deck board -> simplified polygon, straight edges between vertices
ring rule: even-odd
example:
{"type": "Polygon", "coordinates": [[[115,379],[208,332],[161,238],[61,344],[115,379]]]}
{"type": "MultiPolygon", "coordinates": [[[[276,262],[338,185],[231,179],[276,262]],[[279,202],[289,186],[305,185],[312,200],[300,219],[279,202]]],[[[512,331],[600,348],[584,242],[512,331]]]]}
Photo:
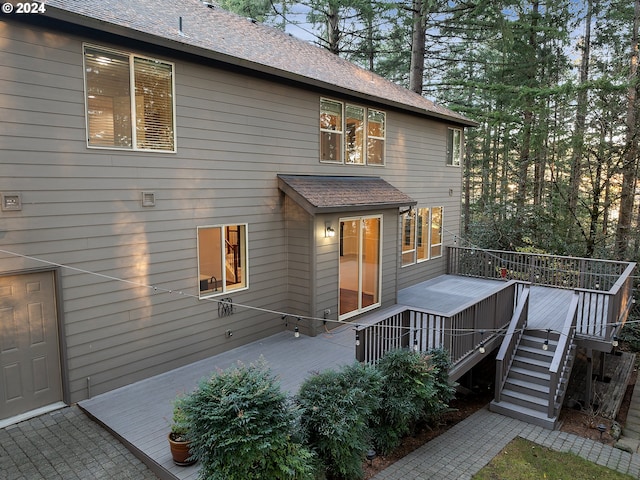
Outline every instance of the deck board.
{"type": "Polygon", "coordinates": [[[572,298],[575,294],[572,290],[538,286],[532,286],[530,292],[529,315],[527,324],[527,328],[545,330],[549,328],[555,331],[561,331],[565,320],[569,310],[569,306],[572,298]]]}
{"type": "Polygon", "coordinates": [[[242,346],[224,353],[106,393],[79,403],[80,407],[105,426],[124,442],[131,445],[149,461],[160,466],[163,471],[160,477],[187,480],[196,479],[199,468],[197,464],[189,467],[177,467],[172,462],[167,440],[172,411],[172,402],[177,394],[192,391],[201,379],[206,378],[218,369],[225,369],[240,362],[247,364],[258,361],[262,356],[272,372],[278,377],[283,391],[295,393],[304,380],[313,373],[355,362],[354,332],[349,324],[337,328],[328,333],[313,337],[302,336],[295,338],[293,332],[285,331],[257,342],[242,346]]]}
{"type": "Polygon", "coordinates": [[[398,296],[398,304],[411,306],[447,316],[464,305],[476,302],[478,299],[490,294],[506,282],[503,281],[450,275],[443,275],[430,280],[420,283],[399,291],[398,296]]]}

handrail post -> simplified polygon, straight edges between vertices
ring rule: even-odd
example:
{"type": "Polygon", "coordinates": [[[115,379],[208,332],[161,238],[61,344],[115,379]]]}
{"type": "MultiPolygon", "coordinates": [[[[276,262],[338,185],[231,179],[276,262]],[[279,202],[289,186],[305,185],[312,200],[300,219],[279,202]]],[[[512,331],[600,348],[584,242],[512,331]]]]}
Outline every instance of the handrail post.
{"type": "Polygon", "coordinates": [[[401,346],[404,348],[410,347],[411,343],[410,315],[410,311],[407,309],[402,312],[401,322],[402,324],[401,333],[402,337],[401,342],[401,346]]]}
{"type": "Polygon", "coordinates": [[[356,338],[354,338],[354,343],[356,347],[355,356],[356,354],[356,360],[361,363],[365,362],[365,346],[367,345],[368,341],[366,333],[366,330],[358,329],[354,329],[356,338]]]}

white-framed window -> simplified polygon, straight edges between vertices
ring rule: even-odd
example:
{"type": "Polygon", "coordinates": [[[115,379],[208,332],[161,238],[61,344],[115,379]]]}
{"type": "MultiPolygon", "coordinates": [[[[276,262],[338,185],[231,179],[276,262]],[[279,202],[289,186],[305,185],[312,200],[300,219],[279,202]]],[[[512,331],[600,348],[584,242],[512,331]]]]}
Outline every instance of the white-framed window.
{"type": "Polygon", "coordinates": [[[365,111],[364,107],[352,105],[345,105],[346,114],[345,118],[346,126],[346,154],[345,163],[352,164],[365,164],[365,111]]]}
{"type": "Polygon", "coordinates": [[[247,239],[247,224],[231,224],[227,225],[203,226],[197,228],[198,264],[198,276],[199,294],[201,298],[248,288],[247,239]]]}
{"type": "Polygon", "coordinates": [[[368,165],[385,166],[386,121],[386,113],[382,111],[329,99],[320,98],[320,162],[340,163],[355,165],[368,165]]]}
{"type": "Polygon", "coordinates": [[[128,53],[97,46],[84,44],[85,91],[87,141],[88,147],[172,152],[176,152],[174,64],[128,53]]]}
{"type": "Polygon", "coordinates": [[[446,164],[453,166],[460,166],[462,162],[462,156],[463,152],[462,143],[462,130],[458,128],[448,128],[447,145],[447,151],[446,164]]]}
{"type": "Polygon", "coordinates": [[[430,258],[436,258],[442,256],[443,252],[442,243],[443,245],[443,207],[431,207],[430,224],[430,234],[429,238],[430,254],[430,258]]]}
{"type": "Polygon", "coordinates": [[[386,132],[386,116],[384,112],[372,109],[368,109],[367,122],[367,163],[370,165],[384,165],[386,132]]]}
{"type": "Polygon", "coordinates": [[[417,215],[416,222],[417,226],[416,233],[416,254],[418,262],[430,259],[429,242],[430,242],[429,227],[431,209],[426,207],[417,209],[417,215]]]}
{"type": "Polygon", "coordinates": [[[320,120],[320,157],[321,161],[342,163],[343,159],[342,155],[343,149],[343,103],[325,99],[321,99],[320,120]]]}
{"type": "Polygon", "coordinates": [[[442,229],[443,207],[422,207],[404,212],[401,217],[401,240],[402,244],[401,249],[401,262],[402,266],[410,265],[434,258],[442,256],[443,252],[442,246],[443,240],[442,229]]]}
{"type": "Polygon", "coordinates": [[[415,263],[416,255],[416,231],[415,224],[416,216],[414,208],[409,210],[410,211],[404,213],[401,218],[402,227],[402,248],[401,252],[402,258],[402,266],[415,263]]]}

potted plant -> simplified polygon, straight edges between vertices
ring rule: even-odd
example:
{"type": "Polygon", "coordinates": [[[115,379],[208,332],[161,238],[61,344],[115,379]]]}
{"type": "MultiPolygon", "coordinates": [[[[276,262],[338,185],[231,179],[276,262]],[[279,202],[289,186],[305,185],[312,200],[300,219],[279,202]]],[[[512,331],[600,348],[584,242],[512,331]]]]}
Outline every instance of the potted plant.
{"type": "Polygon", "coordinates": [[[173,408],[173,415],[171,425],[171,430],[168,437],[173,460],[176,465],[183,466],[188,466],[194,464],[197,460],[192,455],[190,451],[190,441],[188,438],[188,421],[182,407],[181,403],[185,397],[179,397],[174,401],[173,408]]]}

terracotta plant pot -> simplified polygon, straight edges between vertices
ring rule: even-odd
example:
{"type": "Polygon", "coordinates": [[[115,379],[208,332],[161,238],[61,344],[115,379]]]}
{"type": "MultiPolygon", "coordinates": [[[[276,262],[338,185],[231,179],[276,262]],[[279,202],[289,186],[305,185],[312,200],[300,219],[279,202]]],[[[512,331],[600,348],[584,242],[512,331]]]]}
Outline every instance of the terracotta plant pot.
{"type": "Polygon", "coordinates": [[[188,460],[191,455],[189,448],[190,442],[186,441],[178,440],[173,440],[173,433],[169,433],[168,438],[169,442],[173,460],[176,465],[181,466],[187,466],[192,465],[196,463],[196,459],[188,460]]]}

